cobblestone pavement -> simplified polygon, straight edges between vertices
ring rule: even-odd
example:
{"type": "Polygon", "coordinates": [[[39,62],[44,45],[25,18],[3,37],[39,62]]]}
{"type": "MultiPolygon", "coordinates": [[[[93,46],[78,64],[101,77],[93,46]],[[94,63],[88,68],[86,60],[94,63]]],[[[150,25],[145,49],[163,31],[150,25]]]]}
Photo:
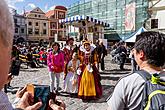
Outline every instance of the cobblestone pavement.
{"type": "MultiPolygon", "coordinates": [[[[83,102],[82,100],[77,98],[73,98],[66,94],[62,93],[59,93],[61,94],[56,97],[59,99],[63,99],[66,104],[67,108],[65,109],[70,110],[106,110],[108,106],[106,102],[106,100],[108,97],[112,92],[116,83],[120,77],[125,75],[129,73],[130,71],[130,64],[126,64],[125,67],[128,70],[122,71],[119,70],[119,66],[116,64],[114,64],[110,63],[110,55],[108,55],[105,59],[105,66],[106,68],[104,72],[100,73],[102,78],[101,82],[103,89],[103,97],[97,100],[87,102],[83,102]]],[[[24,85],[29,83],[49,85],[49,77],[47,68],[46,66],[43,68],[39,68],[31,69],[33,68],[25,69],[21,69],[20,74],[19,76],[14,77],[14,78],[11,83],[12,86],[15,87],[23,87],[24,85]]],[[[11,94],[10,92],[8,93],[9,99],[12,103],[13,102],[15,97],[15,94],[11,94]]],[[[62,76],[61,79],[60,84],[62,88],[63,83],[62,76]]]]}

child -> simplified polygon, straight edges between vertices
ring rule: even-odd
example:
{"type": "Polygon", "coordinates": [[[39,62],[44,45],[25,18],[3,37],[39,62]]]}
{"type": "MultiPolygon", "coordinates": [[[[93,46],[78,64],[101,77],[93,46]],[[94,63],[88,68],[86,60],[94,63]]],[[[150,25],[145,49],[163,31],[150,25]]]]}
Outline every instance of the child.
{"type": "Polygon", "coordinates": [[[76,53],[73,53],[72,58],[69,62],[67,66],[68,72],[64,82],[64,91],[70,93],[77,93],[78,91],[78,82],[77,84],[78,80],[77,78],[78,76],[77,71],[79,67],[80,63],[80,60],[78,60],[78,57],[76,53]]]}

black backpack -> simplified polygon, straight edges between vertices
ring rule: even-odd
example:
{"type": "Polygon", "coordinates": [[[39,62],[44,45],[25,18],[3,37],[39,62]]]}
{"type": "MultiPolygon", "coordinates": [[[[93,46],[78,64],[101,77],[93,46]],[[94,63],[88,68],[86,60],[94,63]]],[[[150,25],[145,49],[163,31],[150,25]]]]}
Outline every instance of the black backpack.
{"type": "Polygon", "coordinates": [[[165,110],[165,80],[161,79],[163,75],[164,77],[165,75],[165,73],[155,74],[152,75],[145,71],[141,70],[142,71],[137,71],[134,73],[138,73],[145,81],[143,93],[143,98],[141,104],[141,110],[165,110]]]}

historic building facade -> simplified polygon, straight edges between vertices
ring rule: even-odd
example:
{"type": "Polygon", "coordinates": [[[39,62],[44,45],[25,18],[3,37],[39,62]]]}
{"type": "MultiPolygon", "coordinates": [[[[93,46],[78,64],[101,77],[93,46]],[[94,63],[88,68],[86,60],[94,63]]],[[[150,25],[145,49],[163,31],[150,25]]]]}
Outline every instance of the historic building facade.
{"type": "Polygon", "coordinates": [[[27,35],[26,30],[27,32],[26,21],[26,17],[17,13],[18,12],[14,9],[12,9],[12,12],[11,12],[13,16],[15,29],[14,38],[14,43],[18,43],[25,42],[27,39],[27,35]]]}
{"type": "Polygon", "coordinates": [[[51,10],[46,13],[45,16],[48,18],[49,22],[48,21],[49,27],[48,26],[49,30],[49,39],[52,40],[56,39],[60,41],[63,40],[65,40],[66,37],[64,35],[66,34],[63,34],[64,30],[64,28],[59,24],[59,20],[62,19],[64,19],[66,17],[67,9],[63,6],[57,6],[53,9],[55,10],[51,10]],[[54,37],[56,36],[57,38],[54,37]]]}
{"type": "Polygon", "coordinates": [[[28,41],[34,42],[38,42],[42,40],[43,41],[47,41],[49,40],[48,27],[49,27],[48,24],[49,26],[48,22],[48,18],[46,17],[44,12],[38,7],[29,12],[25,14],[25,15],[27,19],[26,18],[27,28],[27,32],[28,38],[27,36],[28,41]]]}

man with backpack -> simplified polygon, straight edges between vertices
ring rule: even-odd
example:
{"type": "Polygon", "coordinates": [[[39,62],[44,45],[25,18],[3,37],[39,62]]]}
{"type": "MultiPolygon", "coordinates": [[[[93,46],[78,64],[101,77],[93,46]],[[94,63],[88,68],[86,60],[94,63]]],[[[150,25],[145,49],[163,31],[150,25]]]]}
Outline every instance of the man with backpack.
{"type": "Polygon", "coordinates": [[[163,68],[162,68],[165,63],[165,35],[158,32],[148,31],[150,32],[144,32],[137,36],[133,51],[134,56],[137,63],[140,68],[140,71],[135,71],[135,72],[124,77],[120,79],[115,88],[113,93],[108,99],[109,110],[165,110],[165,72],[163,72],[163,68]]]}

